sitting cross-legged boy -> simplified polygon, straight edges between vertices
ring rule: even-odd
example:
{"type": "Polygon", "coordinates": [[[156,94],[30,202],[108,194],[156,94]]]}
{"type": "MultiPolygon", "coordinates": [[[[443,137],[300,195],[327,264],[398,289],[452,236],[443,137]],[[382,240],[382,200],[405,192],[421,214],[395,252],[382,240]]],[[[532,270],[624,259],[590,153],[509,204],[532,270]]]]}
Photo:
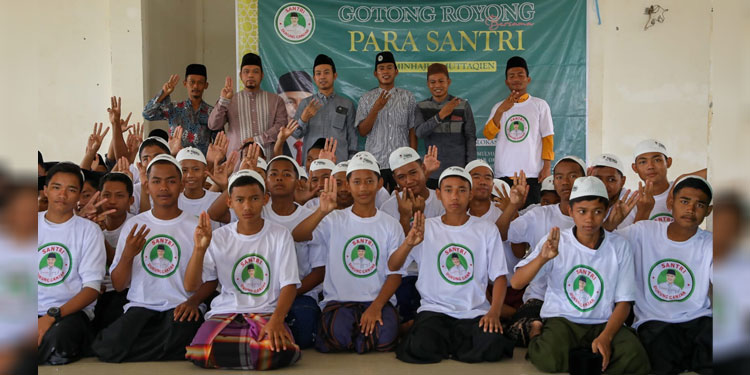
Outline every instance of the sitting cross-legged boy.
{"type": "Polygon", "coordinates": [[[402,271],[389,271],[387,265],[388,258],[404,239],[404,233],[397,220],[375,208],[375,197],[383,182],[378,164],[373,157],[358,153],[348,162],[347,177],[354,203],[350,208],[337,210],[337,194],[335,181],[330,179],[325,182],[318,209],[296,227],[292,233],[295,241],[313,241],[325,251],[326,264],[323,288],[323,310],[321,323],[316,340],[316,349],[322,352],[354,351],[360,353],[391,350],[396,344],[398,325],[398,315],[392,298],[401,281],[402,271]]]}
{"type": "Polygon", "coordinates": [[[575,180],[569,196],[570,214],[575,225],[571,228],[563,229],[553,227],[549,234],[540,240],[531,254],[519,263],[511,282],[514,288],[521,288],[537,277],[545,282],[545,294],[540,316],[545,321],[541,334],[530,339],[528,358],[541,372],[566,372],[576,370],[569,368],[571,356],[578,360],[571,351],[580,349],[601,355],[602,371],[611,374],[645,374],[649,372],[648,356],[634,332],[624,324],[636,295],[633,256],[630,243],[626,238],[604,230],[602,225],[607,214],[608,195],[604,185],[597,177],[582,177],[575,180]]]}
{"type": "Polygon", "coordinates": [[[500,320],[501,310],[507,287],[507,270],[502,241],[494,223],[467,214],[472,192],[472,177],[461,167],[449,167],[441,173],[438,183],[437,196],[445,208],[446,213],[439,217],[425,219],[425,215],[420,212],[415,213],[414,224],[405,240],[389,259],[388,266],[391,271],[399,270],[410,261],[417,262],[419,275],[416,285],[421,297],[421,303],[413,326],[397,348],[397,359],[412,363],[436,363],[447,357],[464,362],[498,361],[505,357],[512,357],[514,342],[503,335],[500,320]],[[488,302],[485,294],[489,280],[494,281],[492,303],[488,302]]]}
{"type": "Polygon", "coordinates": [[[194,235],[195,248],[188,264],[184,280],[185,291],[194,292],[204,283],[220,283],[222,292],[211,302],[211,309],[187,350],[186,357],[199,367],[256,370],[269,370],[291,365],[300,358],[301,353],[284,321],[294,300],[299,282],[296,254],[293,240],[285,227],[263,219],[263,208],[269,199],[262,176],[257,172],[249,170],[240,170],[231,177],[228,188],[230,205],[238,215],[238,221],[225,226],[212,233],[208,213],[202,213],[194,235]]]}

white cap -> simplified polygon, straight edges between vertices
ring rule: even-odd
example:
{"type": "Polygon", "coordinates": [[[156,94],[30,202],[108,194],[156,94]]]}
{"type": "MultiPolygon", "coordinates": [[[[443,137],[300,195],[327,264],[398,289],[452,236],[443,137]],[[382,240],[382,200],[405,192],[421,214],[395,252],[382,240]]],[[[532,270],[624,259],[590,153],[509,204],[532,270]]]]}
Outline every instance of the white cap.
{"type": "Polygon", "coordinates": [[[268,163],[267,167],[275,161],[278,160],[283,159],[288,161],[292,163],[292,164],[295,168],[299,177],[300,176],[302,175],[302,169],[296,161],[295,159],[290,157],[286,155],[280,155],[271,159],[268,163]]]}
{"type": "Polygon", "coordinates": [[[649,139],[642,141],[636,145],[633,158],[635,160],[639,156],[643,154],[652,152],[661,153],[668,157],[667,149],[665,145],[659,141],[654,139],[649,139]]]}
{"type": "Polygon", "coordinates": [[[304,168],[300,168],[299,171],[299,179],[309,179],[306,170],[304,168]]]}
{"type": "Polygon", "coordinates": [[[594,159],[591,164],[591,167],[610,167],[615,169],[619,171],[623,175],[625,174],[625,170],[620,158],[613,154],[601,154],[594,159]]]}
{"type": "Polygon", "coordinates": [[[349,161],[344,161],[339,163],[338,163],[333,170],[332,169],[331,175],[334,175],[342,172],[346,174],[349,161]]]}
{"type": "Polygon", "coordinates": [[[262,187],[265,193],[265,183],[261,175],[257,172],[253,170],[244,169],[236,172],[230,176],[228,183],[228,190],[231,188],[238,178],[243,177],[249,177],[259,182],[262,187]]]}
{"type": "Polygon", "coordinates": [[[493,175],[494,177],[494,172],[492,167],[485,161],[481,159],[477,159],[472,161],[467,164],[466,164],[465,168],[464,168],[467,173],[471,173],[472,170],[478,167],[485,167],[489,169],[493,175]]]}
{"type": "Polygon", "coordinates": [[[310,172],[314,172],[320,170],[330,170],[332,171],[336,166],[331,160],[325,159],[317,159],[313,161],[312,161],[309,168],[310,172]]]}
{"type": "Polygon", "coordinates": [[[352,157],[349,161],[346,171],[347,175],[357,170],[371,170],[380,176],[380,169],[378,164],[376,160],[368,153],[363,152],[359,152],[352,157]]]}
{"type": "Polygon", "coordinates": [[[553,175],[556,168],[559,163],[566,160],[575,162],[576,163],[580,165],[583,171],[584,175],[585,175],[587,168],[586,163],[580,158],[576,156],[572,155],[568,155],[568,156],[563,157],[556,162],[552,169],[553,175]]]}
{"type": "Polygon", "coordinates": [[[705,185],[709,190],[711,194],[711,196],[709,202],[710,203],[713,197],[713,190],[711,184],[705,179],[699,176],[693,175],[688,175],[681,178],[674,183],[674,187],[677,187],[678,184],[683,182],[687,180],[693,179],[699,181],[705,185]]]}
{"type": "Polygon", "coordinates": [[[177,155],[176,160],[181,163],[184,160],[195,160],[207,165],[206,159],[202,152],[198,149],[194,147],[186,147],[179,151],[177,155]]]}
{"type": "MultiPolygon", "coordinates": [[[[371,153],[367,151],[360,151],[356,153],[352,158],[355,156],[359,155],[361,157],[367,157],[377,162],[377,158],[371,153]]],[[[378,165],[379,167],[379,162],[378,165]]],[[[350,159],[351,161],[351,158],[350,159]]]]}
{"type": "Polygon", "coordinates": [[[591,176],[581,177],[576,179],[571,190],[570,200],[572,200],[580,197],[591,196],[595,196],[604,198],[608,200],[609,198],[604,183],[599,178],[591,176]]]}
{"type": "Polygon", "coordinates": [[[147,173],[155,163],[161,161],[166,161],[171,163],[175,165],[177,168],[180,174],[181,177],[182,175],[182,171],[181,166],[176,159],[172,156],[168,154],[160,154],[156,156],[149,162],[149,163],[147,167],[147,173]]]}
{"type": "Polygon", "coordinates": [[[156,141],[161,144],[168,150],[170,150],[170,148],[168,142],[162,138],[157,136],[153,136],[146,138],[139,146],[138,154],[139,156],[139,161],[140,159],[140,155],[145,143],[146,142],[150,140],[155,141],[156,141]]]}
{"type": "Polygon", "coordinates": [[[540,191],[556,191],[554,187],[554,180],[553,176],[547,176],[542,182],[540,191]]]}
{"type": "Polygon", "coordinates": [[[263,169],[264,171],[267,170],[268,164],[263,158],[259,157],[258,157],[256,165],[256,167],[263,169]]]}
{"type": "Polygon", "coordinates": [[[466,179],[469,183],[471,188],[473,185],[472,179],[468,172],[465,171],[464,168],[453,166],[455,167],[450,167],[444,170],[440,175],[438,182],[439,187],[443,179],[447,177],[454,176],[460,177],[466,179]]]}
{"type": "MultiPolygon", "coordinates": [[[[509,193],[511,188],[509,184],[504,181],[500,179],[493,179],[493,184],[498,190],[503,191],[503,187],[505,189],[505,193],[509,193]]],[[[496,197],[499,197],[494,188],[492,190],[492,195],[496,197]]]]}
{"type": "Polygon", "coordinates": [[[416,150],[415,150],[410,147],[400,147],[395,150],[390,154],[389,161],[390,169],[393,171],[407,164],[412,162],[421,160],[419,155],[416,150]]]}

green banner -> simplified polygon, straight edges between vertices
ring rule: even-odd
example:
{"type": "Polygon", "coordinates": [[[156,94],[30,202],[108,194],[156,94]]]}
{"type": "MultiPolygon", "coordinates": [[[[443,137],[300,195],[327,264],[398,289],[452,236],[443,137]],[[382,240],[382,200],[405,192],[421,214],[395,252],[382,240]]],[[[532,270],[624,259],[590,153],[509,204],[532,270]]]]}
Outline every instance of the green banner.
{"type": "Polygon", "coordinates": [[[311,75],[314,58],[321,53],[331,56],[337,65],[336,92],[357,102],[363,93],[377,86],[377,80],[373,75],[375,55],[384,49],[393,52],[399,69],[396,86],[412,91],[418,101],[431,97],[426,82],[426,67],[433,62],[442,62],[448,65],[452,82],[449,92],[470,102],[473,109],[477,128],[477,149],[479,157],[493,164],[495,141],[483,138],[482,132],[492,106],[510,95],[505,83],[505,62],[512,56],[519,55],[527,60],[532,80],[528,88],[530,94],[546,100],[550,106],[554,125],[556,158],[571,154],[585,158],[586,144],[586,0],[482,1],[461,2],[437,0],[429,2],[400,2],[396,5],[374,1],[341,1],[322,0],[299,2],[264,0],[258,2],[258,26],[259,48],[265,71],[263,89],[277,93],[279,78],[287,72],[303,71],[311,75]]]}

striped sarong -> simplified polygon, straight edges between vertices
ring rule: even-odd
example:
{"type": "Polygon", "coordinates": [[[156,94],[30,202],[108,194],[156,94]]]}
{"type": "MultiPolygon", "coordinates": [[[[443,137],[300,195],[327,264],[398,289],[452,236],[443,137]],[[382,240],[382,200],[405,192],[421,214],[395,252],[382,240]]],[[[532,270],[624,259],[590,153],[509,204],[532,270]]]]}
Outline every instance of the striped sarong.
{"type": "Polygon", "coordinates": [[[259,341],[257,336],[270,318],[270,314],[216,314],[202,324],[191,344],[187,348],[186,358],[190,360],[199,367],[208,368],[240,369],[247,370],[267,370],[280,368],[293,364],[301,358],[301,352],[298,346],[292,340],[286,343],[287,349],[279,352],[271,351],[271,342],[267,339],[259,341]]]}
{"type": "Polygon", "coordinates": [[[381,311],[383,325],[376,324],[373,334],[366,336],[360,332],[359,323],[363,314],[371,303],[355,302],[341,302],[333,301],[327,303],[322,313],[321,322],[316,340],[316,349],[321,352],[339,352],[352,351],[362,354],[373,350],[378,351],[389,351],[395,348],[398,335],[398,314],[395,308],[388,301],[381,311]]]}

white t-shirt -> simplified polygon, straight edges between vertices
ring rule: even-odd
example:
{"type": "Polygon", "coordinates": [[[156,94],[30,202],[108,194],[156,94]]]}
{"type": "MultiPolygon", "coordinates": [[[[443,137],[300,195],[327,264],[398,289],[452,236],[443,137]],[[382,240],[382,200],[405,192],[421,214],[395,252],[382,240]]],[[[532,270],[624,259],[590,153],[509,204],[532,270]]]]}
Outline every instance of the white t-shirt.
{"type": "MultiPolygon", "coordinates": [[[[388,275],[393,274],[404,274],[400,271],[392,272],[388,270],[387,261],[390,256],[404,240],[403,230],[397,220],[380,210],[372,217],[362,218],[352,212],[352,206],[345,209],[332,211],[322,220],[313,232],[313,242],[321,246],[325,252],[326,268],[323,290],[324,297],[323,306],[329,301],[352,302],[373,302],[378,295],[388,275]]],[[[390,300],[395,306],[395,296],[390,300]]]]}
{"type": "Polygon", "coordinates": [[[387,190],[383,187],[381,187],[376,194],[376,208],[381,209],[383,204],[389,199],[392,197],[392,194],[389,194],[387,190]]]}
{"type": "Polygon", "coordinates": [[[713,275],[712,271],[713,261],[713,244],[712,233],[701,229],[687,241],[681,242],[672,241],[666,236],[669,223],[654,221],[641,221],[616,232],[630,240],[634,254],[637,291],[634,310],[635,314],[634,328],[647,321],[656,320],[671,323],[681,323],[705,316],[712,316],[711,303],[708,294],[713,275]]]}
{"type": "MultiPolygon", "coordinates": [[[[38,327],[36,316],[29,313],[33,309],[38,297],[33,294],[34,280],[31,270],[39,266],[39,258],[28,250],[35,246],[36,238],[30,237],[19,239],[3,234],[0,238],[0,264],[0,298],[3,304],[0,316],[0,347],[4,348],[17,347],[20,337],[26,337],[38,327]]],[[[38,314],[46,313],[46,309],[43,313],[39,310],[38,314]]]]}
{"type": "Polygon", "coordinates": [[[712,309],[718,319],[713,319],[713,357],[715,361],[746,355],[750,352],[750,336],[746,334],[750,329],[750,298],[747,298],[747,287],[750,283],[750,273],[746,271],[750,268],[750,256],[742,244],[738,244],[739,248],[733,248],[724,260],[715,264],[714,271],[714,283],[717,287],[713,288],[713,302],[712,309]]]}
{"type": "MultiPolygon", "coordinates": [[[[631,246],[628,240],[614,233],[605,232],[605,237],[597,250],[586,247],[579,242],[573,233],[573,228],[561,230],[557,256],[542,267],[535,278],[546,280],[546,291],[540,315],[543,318],[562,317],[579,324],[599,324],[607,322],[617,302],[634,301],[636,297],[633,257],[631,246]]],[[[547,236],[545,236],[536,246],[534,251],[516,266],[519,268],[529,263],[539,255],[547,236]]]]}
{"type": "MultiPolygon", "coordinates": [[[[669,192],[673,185],[675,181],[671,181],[667,190],[662,193],[658,195],[654,195],[655,203],[648,220],[652,220],[670,223],[674,221],[671,212],[667,207],[667,199],[669,195],[669,192]]],[[[635,212],[636,208],[632,211],[635,212]]]]}
{"type": "MultiPolygon", "coordinates": [[[[574,227],[574,222],[572,218],[563,214],[560,210],[559,204],[552,205],[540,206],[528,211],[526,214],[517,218],[511,222],[508,233],[508,241],[512,243],[528,243],[533,248],[542,238],[547,236],[553,227],[558,227],[562,230],[574,227]]],[[[544,299],[546,283],[542,280],[534,279],[527,287],[522,298],[525,303],[531,298],[542,300],[544,299]]]]}
{"type": "Polygon", "coordinates": [[[317,206],[318,208],[320,204],[319,201],[319,197],[313,197],[313,198],[307,201],[304,205],[305,208],[311,211],[313,211],[317,209],[317,206]]]}
{"type": "MultiPolygon", "coordinates": [[[[222,194],[222,193],[210,191],[204,189],[205,194],[202,198],[194,199],[187,198],[184,194],[184,192],[180,193],[178,200],[178,207],[197,219],[203,211],[207,211],[218,197],[222,194]]],[[[217,230],[220,226],[218,222],[211,220],[211,225],[213,230],[217,230]]]]}
{"type": "MultiPolygon", "coordinates": [[[[425,201],[425,208],[424,210],[425,218],[429,218],[441,216],[446,212],[441,201],[436,196],[435,190],[429,189],[429,196],[425,201]]],[[[398,209],[398,201],[395,194],[383,204],[381,210],[398,220],[400,220],[400,215],[398,209]]]]}
{"type": "Polygon", "coordinates": [[[491,306],[486,297],[487,282],[507,274],[507,268],[502,249],[502,239],[495,225],[479,218],[470,216],[468,221],[460,226],[445,225],[440,217],[426,219],[425,224],[424,242],[412,249],[405,264],[415,261],[419,267],[419,276],[416,285],[421,297],[421,305],[417,312],[428,311],[442,313],[458,319],[470,319],[486,314],[491,306]]]}
{"type": "Polygon", "coordinates": [[[518,211],[519,216],[523,215],[528,212],[532,209],[538,207],[542,206],[541,205],[540,203],[529,204],[526,208],[524,208],[518,211]]]}
{"type": "MultiPolygon", "coordinates": [[[[129,219],[133,217],[134,215],[127,211],[125,221],[117,228],[113,230],[102,230],[104,238],[107,244],[114,249],[116,249],[120,234],[122,229],[129,219]]],[[[106,293],[114,290],[108,268],[102,284],[106,289],[106,293]]]]}
{"type": "MultiPolygon", "coordinates": [[[[38,213],[38,235],[37,239],[38,251],[37,255],[38,281],[37,289],[38,295],[37,311],[38,315],[44,315],[50,307],[61,307],[81,291],[85,287],[89,287],[99,292],[106,271],[106,252],[104,246],[104,238],[98,225],[87,219],[74,215],[64,223],[58,224],[50,222],[45,218],[46,211],[38,213]]],[[[96,300],[82,310],[89,318],[93,319],[96,300]]]]}
{"type": "MultiPolygon", "coordinates": [[[[507,276],[509,282],[513,275],[515,265],[521,260],[518,258],[514,255],[512,250],[510,241],[503,241],[503,248],[506,262],[507,270],[507,276]]],[[[490,209],[486,213],[479,218],[490,223],[497,230],[496,223],[498,219],[502,214],[504,212],[492,203],[491,202],[490,209]]]]}
{"type": "MultiPolygon", "coordinates": [[[[530,95],[527,100],[521,103],[515,103],[511,109],[501,115],[501,124],[495,124],[501,129],[497,135],[494,162],[495,175],[497,178],[511,176],[521,170],[526,172],[527,177],[536,178],[543,165],[541,156],[542,148],[542,138],[554,134],[553,125],[549,106],[545,100],[530,95]]],[[[492,119],[498,107],[502,104],[502,101],[494,105],[491,110],[488,118],[492,119]]]]}
{"type": "Polygon", "coordinates": [[[142,307],[157,311],[167,311],[186,301],[192,294],[185,291],[183,284],[184,273],[193,251],[194,245],[193,236],[199,220],[184,211],[176,218],[169,220],[162,220],[155,217],[150,210],[134,217],[127,221],[121,231],[112,265],[110,267],[110,273],[115,269],[122,256],[128,234],[134,225],[142,226],[144,223],[150,230],[146,243],[141,251],[133,260],[130,288],[127,297],[130,302],[123,307],[125,311],[131,307],[142,307]],[[160,251],[164,251],[163,256],[159,256],[160,251]]]}
{"type": "MultiPolygon", "coordinates": [[[[303,242],[294,242],[298,267],[299,279],[301,280],[310,274],[313,268],[325,266],[325,260],[323,252],[316,246],[310,246],[310,240],[303,242]]],[[[290,234],[298,224],[311,215],[314,212],[306,208],[295,203],[296,209],[291,215],[285,216],[281,216],[275,213],[272,208],[270,201],[263,207],[262,216],[264,219],[282,226],[287,229],[290,234]]],[[[318,295],[322,290],[322,283],[305,294],[313,298],[317,301],[318,295]]]]}
{"type": "Polygon", "coordinates": [[[244,235],[237,232],[237,223],[232,223],[214,231],[211,242],[204,258],[202,278],[204,282],[218,280],[221,286],[220,294],[212,301],[210,310],[206,315],[206,319],[216,314],[233,313],[273,313],[282,288],[288,285],[299,287],[300,281],[292,236],[286,228],[267,219],[260,232],[252,235],[244,235]]]}

